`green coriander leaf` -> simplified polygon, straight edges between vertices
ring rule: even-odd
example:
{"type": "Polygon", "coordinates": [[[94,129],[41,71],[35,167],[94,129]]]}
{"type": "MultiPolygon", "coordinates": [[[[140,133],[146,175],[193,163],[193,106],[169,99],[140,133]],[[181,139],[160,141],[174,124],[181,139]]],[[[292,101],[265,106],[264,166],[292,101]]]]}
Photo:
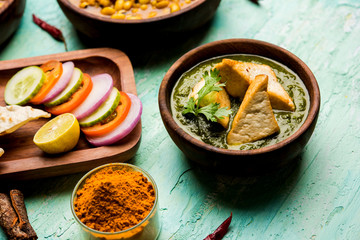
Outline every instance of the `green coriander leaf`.
{"type": "Polygon", "coordinates": [[[199,113],[202,113],[209,121],[216,122],[217,120],[214,115],[218,109],[219,107],[219,103],[212,103],[199,109],[199,113]]]}
{"type": "Polygon", "coordinates": [[[220,83],[221,78],[219,75],[219,70],[215,69],[214,70],[210,70],[210,72],[206,71],[203,75],[205,82],[204,86],[197,92],[198,97],[196,101],[192,96],[187,103],[187,104],[182,112],[183,115],[190,113],[196,116],[200,113],[204,115],[209,121],[215,122],[219,119],[223,119],[224,117],[230,115],[231,111],[224,108],[220,108],[220,103],[211,103],[204,107],[200,107],[198,103],[208,94],[214,91],[218,92],[224,89],[220,88],[225,86],[225,83],[220,83]]]}
{"type": "Polygon", "coordinates": [[[198,113],[197,113],[195,105],[195,101],[193,97],[191,97],[187,103],[187,106],[186,104],[185,108],[182,112],[183,115],[190,113],[194,114],[196,117],[198,113]]]}
{"type": "Polygon", "coordinates": [[[218,119],[224,119],[224,116],[226,116],[230,115],[232,111],[227,109],[228,108],[224,107],[222,108],[218,108],[216,112],[215,111],[214,116],[218,119]]]}
{"type": "Polygon", "coordinates": [[[219,73],[220,72],[216,69],[212,70],[210,70],[210,73],[206,71],[203,75],[204,81],[205,79],[205,83],[204,87],[202,87],[198,93],[198,98],[200,102],[201,100],[201,99],[209,93],[213,91],[217,91],[217,92],[222,90],[221,86],[225,86],[226,85],[222,83],[218,84],[218,83],[221,79],[222,78],[218,75],[219,73]]]}

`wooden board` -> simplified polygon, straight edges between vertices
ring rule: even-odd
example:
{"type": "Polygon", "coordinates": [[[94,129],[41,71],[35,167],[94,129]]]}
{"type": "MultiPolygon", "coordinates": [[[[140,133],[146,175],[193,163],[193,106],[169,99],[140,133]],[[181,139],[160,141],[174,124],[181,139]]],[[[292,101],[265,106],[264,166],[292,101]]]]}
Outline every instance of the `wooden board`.
{"type": "MultiPolygon", "coordinates": [[[[4,149],[5,153],[0,159],[0,179],[14,179],[19,180],[46,177],[67,174],[90,170],[95,167],[108,162],[124,162],[133,157],[139,147],[141,134],[141,123],[125,138],[113,145],[100,147],[92,147],[82,135],[77,145],[71,152],[55,155],[50,155],[43,152],[33,143],[33,136],[40,127],[48,121],[48,119],[40,119],[27,124],[11,134],[0,137],[0,147],[4,149]]],[[[55,59],[62,62],[67,61],[73,61],[75,66],[91,76],[102,73],[107,73],[111,75],[114,81],[114,86],[120,90],[129,93],[136,94],[136,88],[132,66],[128,57],[122,52],[116,49],[104,48],[82,50],[50,55],[21,59],[5,61],[0,61],[0,105],[5,107],[4,96],[4,91],[7,81],[19,70],[24,67],[31,65],[40,65],[48,60],[55,59]]]]}

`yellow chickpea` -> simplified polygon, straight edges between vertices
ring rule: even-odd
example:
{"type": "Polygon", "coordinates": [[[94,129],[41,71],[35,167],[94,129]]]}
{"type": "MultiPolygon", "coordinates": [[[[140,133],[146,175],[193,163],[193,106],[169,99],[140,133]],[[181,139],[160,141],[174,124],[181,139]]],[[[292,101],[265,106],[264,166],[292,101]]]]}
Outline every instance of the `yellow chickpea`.
{"type": "Polygon", "coordinates": [[[86,8],[89,4],[87,2],[83,2],[80,4],[80,8],[86,8]]]}
{"type": "Polygon", "coordinates": [[[167,7],[169,5],[169,1],[165,0],[164,0],[162,1],[161,1],[156,4],[156,8],[161,9],[167,7]]]}
{"type": "Polygon", "coordinates": [[[172,3],[171,5],[170,3],[170,7],[169,5],[171,13],[174,12],[181,10],[180,9],[180,7],[178,3],[172,3]]]}
{"type": "Polygon", "coordinates": [[[190,2],[191,4],[191,0],[185,0],[185,3],[189,4],[190,2]]]}
{"type": "Polygon", "coordinates": [[[111,17],[111,18],[116,19],[125,19],[126,15],[125,17],[125,14],[119,13],[115,13],[117,14],[113,14],[111,17]]]}
{"type": "Polygon", "coordinates": [[[110,0],[100,0],[98,1],[101,6],[104,7],[108,7],[112,5],[112,4],[110,0]]]}
{"type": "Polygon", "coordinates": [[[128,1],[124,2],[123,8],[126,10],[132,9],[131,8],[133,4],[133,2],[131,1],[128,1]]]}
{"type": "Polygon", "coordinates": [[[113,15],[115,13],[115,9],[111,7],[106,7],[102,9],[101,12],[102,14],[107,15],[113,15]]]}
{"type": "Polygon", "coordinates": [[[118,11],[122,9],[124,4],[124,0],[118,0],[115,2],[115,6],[114,7],[116,11],[118,11]]]}
{"type": "Polygon", "coordinates": [[[147,4],[142,4],[140,7],[140,9],[145,10],[147,10],[148,6],[147,4]]]}
{"type": "Polygon", "coordinates": [[[139,3],[142,4],[146,4],[150,3],[150,0],[139,0],[139,3]]]}

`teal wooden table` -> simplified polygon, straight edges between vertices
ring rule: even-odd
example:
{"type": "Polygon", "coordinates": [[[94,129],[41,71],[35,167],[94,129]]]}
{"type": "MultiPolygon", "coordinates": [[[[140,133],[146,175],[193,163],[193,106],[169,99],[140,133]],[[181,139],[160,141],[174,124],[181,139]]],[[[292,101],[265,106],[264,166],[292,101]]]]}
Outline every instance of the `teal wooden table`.
{"type": "MultiPolygon", "coordinates": [[[[233,220],[225,239],[316,239],[320,240],[337,239],[360,239],[360,2],[356,0],[262,0],[258,6],[247,0],[223,0],[212,22],[206,27],[195,32],[181,43],[130,57],[133,62],[138,93],[144,105],[142,118],[143,128],[141,146],[135,157],[130,162],[147,170],[154,178],[159,187],[162,229],[159,239],[203,239],[233,212],[233,220]],[[314,72],[321,90],[321,109],[317,126],[311,139],[294,166],[284,169],[279,173],[256,177],[239,177],[220,175],[193,166],[171,140],[162,124],[157,103],[158,88],[163,77],[173,62],[190,49],[205,43],[226,38],[252,38],[266,41],[282,46],[300,57],[314,72]]],[[[76,183],[84,173],[47,179],[28,181],[24,183],[1,182],[2,187],[15,187],[24,191],[30,220],[40,239],[85,239],[70,211],[70,195],[76,183]]],[[[0,60],[14,59],[63,52],[63,44],[54,40],[31,21],[31,13],[35,14],[62,29],[70,51],[103,45],[93,45],[79,37],[54,0],[28,0],[25,13],[18,31],[0,50],[0,60]]],[[[126,45],[117,47],[126,52],[126,45]]],[[[0,231],[0,239],[5,239],[4,233],[0,231]]]]}

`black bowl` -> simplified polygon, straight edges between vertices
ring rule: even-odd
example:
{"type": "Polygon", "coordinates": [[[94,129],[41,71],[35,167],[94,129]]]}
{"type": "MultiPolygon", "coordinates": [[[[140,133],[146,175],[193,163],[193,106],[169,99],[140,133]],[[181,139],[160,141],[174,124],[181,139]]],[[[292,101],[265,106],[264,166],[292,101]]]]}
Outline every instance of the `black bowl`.
{"type": "Polygon", "coordinates": [[[80,8],[72,3],[68,0],[57,0],[61,8],[67,17],[77,30],[89,37],[95,39],[103,39],[107,40],[111,39],[120,42],[140,39],[143,43],[153,38],[160,39],[172,34],[192,30],[201,26],[212,18],[221,0],[197,0],[189,6],[173,13],[157,17],[139,20],[126,20],[112,19],[108,17],[90,13],[85,10],[80,8]]]}
{"type": "Polygon", "coordinates": [[[4,5],[0,9],[0,45],[3,43],[15,32],[19,25],[25,8],[26,0],[8,0],[10,1],[5,1],[4,5]]]}

